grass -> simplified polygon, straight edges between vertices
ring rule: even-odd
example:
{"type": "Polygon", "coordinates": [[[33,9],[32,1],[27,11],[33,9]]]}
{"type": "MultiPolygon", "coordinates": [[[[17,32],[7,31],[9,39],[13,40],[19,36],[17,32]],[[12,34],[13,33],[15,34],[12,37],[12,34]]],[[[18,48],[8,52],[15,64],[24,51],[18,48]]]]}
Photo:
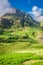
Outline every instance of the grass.
{"type": "Polygon", "coordinates": [[[38,44],[36,43],[34,44],[34,43],[29,43],[29,42],[0,43],[0,65],[43,65],[43,61],[42,60],[43,60],[43,44],[39,43],[38,44]],[[34,62],[34,63],[32,63],[30,62],[30,63],[29,62],[27,64],[26,63],[24,64],[24,62],[30,61],[33,60],[33,61],[40,60],[42,61],[34,62]],[[25,51],[28,50],[26,53],[23,52],[23,53],[21,53],[24,50],[25,51]],[[30,49],[30,52],[29,52],[29,49],[30,49]],[[17,51],[18,51],[18,54],[17,51]],[[36,53],[36,52],[38,52],[36,53]],[[42,47],[42,48],[41,47],[42,47]],[[37,50],[36,49],[37,49],[37,50]],[[41,50],[40,49],[41,49],[41,50]],[[33,51],[34,50],[34,51],[33,51]],[[35,52],[35,53],[34,52],[35,52]],[[39,52],[39,53],[38,53],[39,52]]]}
{"type": "Polygon", "coordinates": [[[35,61],[35,60],[41,60],[40,62],[39,61],[31,64],[31,62],[30,62],[30,64],[28,63],[28,65],[43,65],[43,61],[42,60],[43,60],[43,41],[41,42],[41,41],[39,41],[38,37],[40,37],[43,33],[42,33],[43,31],[39,29],[31,28],[30,26],[29,28],[26,27],[22,29],[22,28],[21,29],[11,29],[10,30],[8,29],[8,30],[6,30],[2,35],[0,35],[0,40],[2,40],[2,42],[0,42],[0,65],[26,65],[26,64],[24,64],[24,62],[31,61],[31,60],[34,60],[35,61]],[[12,39],[14,42],[12,42],[12,39]],[[15,42],[14,40],[16,40],[15,42]],[[3,41],[5,41],[3,42],[3,41]],[[3,39],[3,40],[2,39],[3,39]],[[10,42],[9,42],[10,41],[10,42]],[[23,53],[22,53],[23,52],[23,53]]]}
{"type": "Polygon", "coordinates": [[[34,43],[24,42],[16,42],[12,43],[0,43],[0,53],[5,53],[9,52],[7,53],[12,52],[14,53],[16,51],[21,51],[19,50],[23,51],[21,50],[27,50],[31,51],[32,49],[32,51],[37,50],[38,52],[38,50],[42,52],[41,49],[43,49],[43,44],[39,43],[41,44],[37,43],[34,43]]]}
{"type": "Polygon", "coordinates": [[[42,36],[42,33],[43,31],[39,29],[28,27],[23,27],[25,28],[13,29],[15,28],[11,29],[13,28],[9,29],[5,29],[3,33],[3,34],[0,35],[0,38],[1,42],[7,43],[5,42],[9,43],[12,43],[16,41],[17,42],[26,42],[27,41],[31,43],[35,43],[39,42],[39,39],[38,38],[42,36]]]}
{"type": "MultiPolygon", "coordinates": [[[[9,54],[4,54],[0,55],[0,65],[23,65],[23,62],[33,60],[42,60],[43,58],[43,54],[42,56],[33,54],[31,53],[21,53],[23,54],[19,53],[11,54],[13,53],[9,54]]],[[[38,64],[37,63],[37,65],[38,65],[38,64]]]]}

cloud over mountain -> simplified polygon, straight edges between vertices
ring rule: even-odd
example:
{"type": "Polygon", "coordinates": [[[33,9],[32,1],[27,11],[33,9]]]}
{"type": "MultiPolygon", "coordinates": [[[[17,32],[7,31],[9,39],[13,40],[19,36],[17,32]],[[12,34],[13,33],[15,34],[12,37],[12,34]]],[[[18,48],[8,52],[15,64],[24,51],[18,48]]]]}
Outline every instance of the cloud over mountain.
{"type": "Polygon", "coordinates": [[[10,4],[8,0],[0,0],[0,16],[1,16],[6,12],[10,9],[8,8],[11,8],[10,4]]]}
{"type": "Polygon", "coordinates": [[[43,12],[43,9],[41,8],[36,7],[38,6],[33,6],[32,10],[28,13],[30,14],[34,17],[32,18],[36,17],[34,18],[39,21],[43,20],[43,14],[42,16],[43,12]]]}
{"type": "Polygon", "coordinates": [[[42,13],[42,9],[37,7],[38,6],[34,6],[32,9],[32,12],[35,16],[36,17],[40,16],[42,13]]]}

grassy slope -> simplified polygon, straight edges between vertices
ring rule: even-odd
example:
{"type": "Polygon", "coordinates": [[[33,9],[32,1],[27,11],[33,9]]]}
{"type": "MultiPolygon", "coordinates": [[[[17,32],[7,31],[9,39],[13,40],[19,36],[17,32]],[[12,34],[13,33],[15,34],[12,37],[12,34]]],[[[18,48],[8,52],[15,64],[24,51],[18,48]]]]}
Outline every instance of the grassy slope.
{"type": "MultiPolygon", "coordinates": [[[[39,37],[43,35],[43,30],[41,30],[37,28],[32,28],[32,27],[24,27],[24,28],[15,29],[15,28],[13,28],[13,25],[11,29],[5,29],[5,32],[3,33],[3,35],[0,35],[0,38],[4,38],[4,40],[8,39],[10,37],[14,36],[15,37],[18,36],[19,37],[19,41],[8,43],[7,42],[3,43],[3,42],[0,42],[0,65],[25,65],[24,62],[29,61],[29,60],[41,60],[41,61],[35,62],[35,63],[30,63],[30,64],[29,63],[27,65],[43,65],[43,61],[42,60],[43,60],[43,41],[42,40],[39,40],[39,37]],[[28,35],[29,38],[25,39],[23,37],[27,36],[28,35]],[[33,32],[35,32],[35,34],[33,35],[33,32]],[[21,42],[21,39],[22,39],[22,42],[21,42]],[[21,52],[23,52],[21,53],[21,52]],[[26,52],[24,53],[24,52],[26,52]],[[23,39],[22,38],[23,38],[23,39]],[[34,42],[35,41],[35,42],[34,42]],[[31,53],[30,53],[31,52],[31,53]],[[35,54],[34,53],[35,53],[35,54]]],[[[11,41],[11,40],[10,41],[11,41]]]]}
{"type": "MultiPolygon", "coordinates": [[[[38,55],[31,53],[27,54],[29,53],[21,53],[23,54],[19,53],[11,54],[13,53],[9,54],[6,54],[0,55],[0,65],[26,65],[24,63],[25,61],[29,61],[34,60],[32,61],[37,60],[43,60],[43,55],[38,55]]],[[[39,64],[43,65],[43,61],[42,63],[40,62],[32,64],[31,63],[27,65],[32,65],[36,64],[39,65],[37,64],[41,65],[39,64]]]]}

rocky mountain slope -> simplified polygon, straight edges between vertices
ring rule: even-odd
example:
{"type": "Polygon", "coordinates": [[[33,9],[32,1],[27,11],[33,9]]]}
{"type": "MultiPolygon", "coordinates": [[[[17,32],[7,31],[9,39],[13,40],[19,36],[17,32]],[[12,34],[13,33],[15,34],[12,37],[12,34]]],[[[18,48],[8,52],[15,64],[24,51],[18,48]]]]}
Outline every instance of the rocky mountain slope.
{"type": "Polygon", "coordinates": [[[40,23],[36,21],[28,14],[24,12],[17,9],[12,9],[12,11],[10,11],[4,14],[0,19],[0,42],[2,42],[6,43],[7,41],[7,43],[16,42],[14,41],[19,42],[17,41],[21,42],[25,42],[36,43],[39,41],[40,42],[39,40],[41,36],[42,38],[43,32],[43,27],[41,22],[41,26],[40,23]]]}
{"type": "Polygon", "coordinates": [[[4,28],[8,28],[12,26],[12,25],[16,27],[21,27],[28,26],[32,26],[33,27],[39,25],[39,23],[34,20],[30,15],[18,9],[12,9],[12,11],[10,12],[5,13],[0,19],[1,19],[0,22],[0,27],[4,28]]]}

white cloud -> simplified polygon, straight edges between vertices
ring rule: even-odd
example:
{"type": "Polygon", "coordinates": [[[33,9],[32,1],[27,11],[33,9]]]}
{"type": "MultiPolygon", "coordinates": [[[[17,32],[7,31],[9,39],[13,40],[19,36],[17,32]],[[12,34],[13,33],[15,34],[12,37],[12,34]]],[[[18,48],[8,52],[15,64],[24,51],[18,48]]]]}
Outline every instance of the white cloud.
{"type": "Polygon", "coordinates": [[[8,0],[0,0],[0,16],[1,16],[6,12],[10,9],[8,8],[11,8],[10,4],[8,0]]]}
{"type": "Polygon", "coordinates": [[[43,16],[42,15],[43,9],[41,8],[36,7],[38,6],[33,6],[32,11],[28,12],[34,16],[34,19],[37,19],[39,21],[43,20],[43,16]]]}
{"type": "Polygon", "coordinates": [[[43,16],[40,16],[36,19],[39,21],[43,21],[43,16]]]}

